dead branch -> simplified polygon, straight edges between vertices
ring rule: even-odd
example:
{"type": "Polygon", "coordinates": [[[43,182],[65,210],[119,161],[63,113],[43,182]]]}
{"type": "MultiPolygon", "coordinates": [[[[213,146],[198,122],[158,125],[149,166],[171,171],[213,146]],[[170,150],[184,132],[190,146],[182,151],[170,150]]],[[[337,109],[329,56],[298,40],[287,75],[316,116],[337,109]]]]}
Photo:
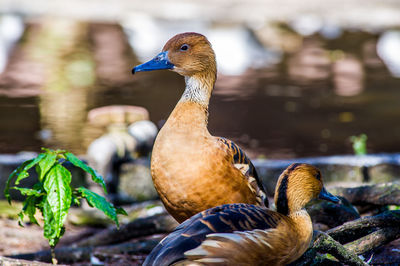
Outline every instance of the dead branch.
{"type": "Polygon", "coordinates": [[[400,183],[393,182],[391,183],[386,183],[370,185],[351,188],[344,188],[340,187],[334,188],[330,190],[333,194],[343,196],[354,205],[358,205],[362,206],[367,205],[378,205],[382,206],[389,205],[400,205],[400,183]]]}
{"type": "Polygon", "coordinates": [[[354,253],[359,255],[371,250],[380,246],[388,243],[400,237],[400,228],[398,224],[397,226],[393,227],[388,227],[380,229],[374,232],[352,242],[344,245],[347,249],[353,251],[354,253]]]}
{"type": "Polygon", "coordinates": [[[346,249],[346,248],[327,234],[322,232],[314,243],[313,246],[318,252],[331,254],[341,262],[348,265],[353,265],[357,266],[362,265],[368,265],[362,260],[351,250],[346,249]]]}
{"type": "Polygon", "coordinates": [[[325,232],[330,236],[341,243],[346,243],[352,241],[361,237],[381,227],[394,227],[400,225],[400,211],[387,211],[382,213],[375,216],[369,217],[365,217],[352,221],[345,223],[342,225],[331,229],[325,232]]]}
{"type": "Polygon", "coordinates": [[[350,265],[360,265],[360,259],[356,256],[388,243],[400,237],[400,211],[388,211],[375,216],[361,218],[344,224],[335,228],[329,230],[325,233],[321,233],[316,237],[312,247],[298,260],[293,264],[296,265],[325,265],[336,265],[334,261],[328,259],[318,254],[318,252],[324,253],[328,253],[336,257],[342,263],[350,265]],[[347,243],[345,246],[339,243],[347,243]],[[354,241],[349,243],[349,241],[354,241]]]}
{"type": "Polygon", "coordinates": [[[0,265],[5,266],[48,266],[53,264],[51,264],[35,261],[29,261],[20,259],[16,259],[0,256],[0,265]]]}
{"type": "Polygon", "coordinates": [[[171,232],[178,224],[169,214],[160,214],[149,217],[137,219],[127,224],[122,226],[118,229],[114,227],[113,228],[104,230],[88,238],[82,240],[74,245],[74,247],[97,246],[107,245],[115,243],[120,243],[137,237],[146,236],[154,234],[165,233],[171,232]]]}
{"type": "MultiPolygon", "coordinates": [[[[91,256],[98,254],[127,254],[150,253],[153,248],[158,244],[161,239],[161,237],[154,238],[148,239],[132,242],[108,246],[94,247],[76,247],[74,248],[70,247],[56,248],[55,252],[57,260],[62,263],[73,263],[83,261],[90,261],[91,256]]],[[[21,254],[12,256],[11,257],[15,259],[35,260],[47,262],[51,262],[51,254],[50,250],[47,250],[34,253],[21,254]]]]}
{"type": "Polygon", "coordinates": [[[362,265],[368,265],[363,261],[353,252],[348,250],[342,245],[331,237],[325,233],[317,231],[317,235],[313,243],[312,247],[305,252],[300,259],[291,264],[291,266],[320,265],[344,265],[342,264],[359,266],[362,265]],[[338,261],[331,260],[324,256],[317,253],[328,253],[334,256],[338,261]]]}

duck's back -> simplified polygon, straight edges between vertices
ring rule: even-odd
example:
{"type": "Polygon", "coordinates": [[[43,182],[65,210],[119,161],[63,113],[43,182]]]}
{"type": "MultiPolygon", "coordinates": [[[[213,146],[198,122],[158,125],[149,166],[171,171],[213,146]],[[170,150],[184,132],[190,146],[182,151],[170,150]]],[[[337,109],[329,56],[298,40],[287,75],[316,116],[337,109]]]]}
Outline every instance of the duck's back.
{"type": "MultiPolygon", "coordinates": [[[[143,265],[156,265],[160,266],[169,265],[185,259],[185,252],[197,248],[206,239],[207,235],[218,233],[231,233],[239,231],[250,231],[259,230],[258,231],[275,228],[282,217],[278,214],[267,209],[253,205],[245,204],[231,204],[220,206],[201,212],[187,220],[176,228],[175,231],[162,240],[153,250],[143,265]]],[[[188,255],[193,259],[197,256],[195,255],[188,255]]],[[[218,234],[214,235],[218,238],[218,234]]]]}

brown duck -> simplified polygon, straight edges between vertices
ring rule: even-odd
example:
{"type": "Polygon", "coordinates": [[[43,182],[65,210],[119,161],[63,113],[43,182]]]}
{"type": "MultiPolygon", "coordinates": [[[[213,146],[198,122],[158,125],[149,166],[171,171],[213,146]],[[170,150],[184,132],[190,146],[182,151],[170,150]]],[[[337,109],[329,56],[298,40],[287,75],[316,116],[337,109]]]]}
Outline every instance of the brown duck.
{"type": "Polygon", "coordinates": [[[197,33],[183,33],[175,36],[166,43],[161,53],[151,60],[134,68],[131,72],[149,71],[163,69],[169,69],[185,77],[186,86],[182,96],[157,136],[152,153],[151,164],[151,171],[154,184],[168,212],[180,223],[195,214],[209,208],[224,204],[235,203],[247,203],[262,206],[268,206],[268,201],[265,195],[264,190],[253,165],[244,152],[233,142],[224,138],[212,136],[207,129],[209,100],[216,80],[216,64],[214,51],[205,36],[197,33]]]}
{"type": "Polygon", "coordinates": [[[299,258],[309,247],[313,232],[311,219],[304,207],[311,200],[315,198],[324,199],[338,203],[339,199],[327,192],[323,186],[321,174],[317,168],[307,164],[291,164],[279,177],[275,191],[275,201],[277,212],[262,207],[248,204],[232,204],[215,207],[202,212],[192,217],[180,225],[157,245],[146,259],[143,265],[154,265],[161,266],[174,264],[179,265],[284,265],[292,262],[299,258]]]}

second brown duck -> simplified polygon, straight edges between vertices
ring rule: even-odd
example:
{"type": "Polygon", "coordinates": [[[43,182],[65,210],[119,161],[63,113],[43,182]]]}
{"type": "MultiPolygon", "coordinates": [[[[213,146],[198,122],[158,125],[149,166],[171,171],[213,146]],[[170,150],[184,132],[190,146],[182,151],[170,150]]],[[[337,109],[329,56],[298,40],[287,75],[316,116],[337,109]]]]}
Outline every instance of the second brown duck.
{"type": "Polygon", "coordinates": [[[307,164],[291,164],[279,177],[275,191],[275,202],[277,210],[273,211],[266,208],[248,204],[234,204],[224,205],[209,209],[194,216],[183,223],[157,245],[146,259],[144,265],[165,266],[175,264],[182,265],[284,265],[292,262],[299,258],[309,247],[313,231],[311,219],[304,207],[311,199],[318,198],[338,203],[339,199],[327,192],[323,186],[321,172],[316,168],[307,164]]]}

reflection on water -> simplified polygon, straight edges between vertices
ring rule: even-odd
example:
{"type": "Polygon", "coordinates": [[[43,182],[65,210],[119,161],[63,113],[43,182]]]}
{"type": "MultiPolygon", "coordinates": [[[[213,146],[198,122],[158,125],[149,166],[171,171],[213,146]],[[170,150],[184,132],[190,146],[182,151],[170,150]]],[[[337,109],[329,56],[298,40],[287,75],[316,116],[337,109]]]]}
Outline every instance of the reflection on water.
{"type": "Polygon", "coordinates": [[[23,33],[24,29],[24,24],[22,18],[14,15],[4,15],[0,17],[0,73],[3,71],[7,63],[8,55],[11,51],[16,42],[18,41],[23,33]]]}
{"type": "MultiPolygon", "coordinates": [[[[368,152],[395,152],[400,150],[400,122],[400,79],[393,77],[383,61],[379,58],[376,49],[380,34],[343,30],[326,38],[319,33],[304,37],[293,31],[280,29],[281,35],[274,39],[259,37],[262,44],[271,43],[282,44],[282,59],[276,64],[258,69],[250,68],[240,75],[228,76],[220,73],[210,104],[209,128],[212,134],[228,137],[236,141],[252,155],[264,155],[270,158],[310,156],[346,153],[352,152],[349,136],[364,133],[368,135],[368,152]]],[[[147,108],[153,121],[160,124],[167,118],[183,91],[183,78],[172,72],[160,71],[131,76],[130,68],[138,63],[120,26],[96,23],[63,25],[70,28],[61,32],[50,47],[44,39],[51,38],[51,27],[30,25],[21,43],[16,48],[4,73],[0,75],[0,153],[17,152],[23,150],[39,150],[42,145],[69,149],[77,153],[85,153],[88,144],[102,133],[101,129],[93,127],[86,122],[87,112],[92,108],[115,104],[138,105],[147,108]],[[38,47],[47,52],[37,57],[38,47]]]]}
{"type": "Polygon", "coordinates": [[[216,54],[217,66],[220,73],[228,75],[241,75],[248,68],[257,68],[270,65],[279,61],[280,57],[280,52],[267,49],[257,40],[249,29],[243,26],[221,25],[211,25],[210,21],[203,20],[169,21],[161,20],[145,14],[139,14],[130,17],[124,21],[123,26],[129,41],[141,61],[146,61],[153,57],[160,52],[163,44],[171,37],[178,33],[192,31],[200,32],[205,35],[211,43],[216,54]]]}
{"type": "MultiPolygon", "coordinates": [[[[87,27],[81,23],[61,20],[44,23],[36,34],[37,42],[36,47],[39,51],[35,53],[43,52],[41,48],[46,47],[46,56],[47,61],[43,67],[47,75],[41,89],[43,93],[39,95],[41,118],[40,122],[42,130],[40,135],[46,146],[59,146],[60,142],[74,150],[82,148],[81,141],[76,141],[84,137],[82,129],[85,125],[87,105],[87,99],[90,87],[94,84],[94,65],[87,46],[81,44],[86,42],[87,27]],[[43,132],[49,132],[46,137],[43,137],[43,132]]],[[[35,54],[35,58],[39,55],[35,54]]]]}
{"type": "Polygon", "coordinates": [[[389,31],[384,33],[379,40],[377,46],[377,50],[380,56],[385,62],[388,68],[395,77],[400,77],[400,31],[389,31]]]}

